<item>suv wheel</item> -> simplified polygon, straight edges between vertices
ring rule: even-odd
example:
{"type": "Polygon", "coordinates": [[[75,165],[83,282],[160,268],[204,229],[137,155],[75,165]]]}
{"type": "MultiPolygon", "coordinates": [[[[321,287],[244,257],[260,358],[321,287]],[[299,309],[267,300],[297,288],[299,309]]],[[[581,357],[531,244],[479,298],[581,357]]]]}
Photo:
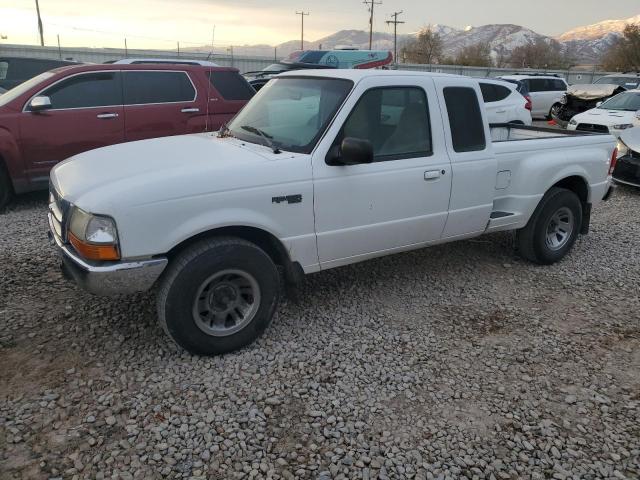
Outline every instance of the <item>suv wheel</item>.
{"type": "Polygon", "coordinates": [[[161,280],[157,303],[159,320],[167,334],[180,346],[192,353],[202,355],[216,355],[236,350],[252,342],[263,333],[273,317],[279,296],[280,288],[279,272],[270,257],[256,245],[238,238],[222,237],[198,242],[180,253],[171,263],[161,280]]]}
{"type": "Polygon", "coordinates": [[[533,262],[541,264],[552,264],[563,258],[572,247],[581,229],[582,221],[582,205],[577,195],[573,192],[566,189],[554,187],[544,196],[526,226],[517,232],[517,245],[521,256],[533,262]]]}

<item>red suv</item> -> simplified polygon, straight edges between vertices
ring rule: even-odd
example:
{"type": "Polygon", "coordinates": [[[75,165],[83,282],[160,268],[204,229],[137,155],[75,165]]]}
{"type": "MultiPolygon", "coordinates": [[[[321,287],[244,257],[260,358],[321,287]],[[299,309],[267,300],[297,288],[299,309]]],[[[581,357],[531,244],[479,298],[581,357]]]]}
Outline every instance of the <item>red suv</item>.
{"type": "Polygon", "coordinates": [[[170,64],[129,65],[82,65],[59,68],[36,76],[0,96],[0,208],[8,202],[12,194],[48,188],[48,172],[56,163],[84,151],[119,143],[157,137],[217,130],[237,113],[256,92],[234,68],[170,64]]]}

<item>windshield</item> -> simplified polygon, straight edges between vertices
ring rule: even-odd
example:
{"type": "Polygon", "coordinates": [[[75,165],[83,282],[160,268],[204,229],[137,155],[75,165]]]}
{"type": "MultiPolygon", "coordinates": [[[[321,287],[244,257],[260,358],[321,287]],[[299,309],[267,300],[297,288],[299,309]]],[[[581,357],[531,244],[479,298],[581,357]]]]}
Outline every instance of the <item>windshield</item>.
{"type": "Polygon", "coordinates": [[[601,104],[599,108],[609,110],[636,111],[640,110],[640,92],[625,92],[617,95],[601,104]]]}
{"type": "Polygon", "coordinates": [[[13,88],[0,96],[0,106],[3,106],[7,104],[20,96],[41,82],[53,76],[54,74],[50,72],[45,72],[24,82],[13,88]]]}
{"type": "Polygon", "coordinates": [[[628,89],[633,89],[638,87],[640,80],[630,77],[603,77],[594,82],[596,84],[607,84],[616,85],[624,87],[628,89]]]}
{"type": "Polygon", "coordinates": [[[256,95],[237,115],[229,125],[227,132],[233,136],[248,142],[262,144],[270,144],[280,149],[300,153],[310,153],[318,140],[353,86],[350,80],[328,78],[300,77],[274,78],[260,89],[256,95]]]}

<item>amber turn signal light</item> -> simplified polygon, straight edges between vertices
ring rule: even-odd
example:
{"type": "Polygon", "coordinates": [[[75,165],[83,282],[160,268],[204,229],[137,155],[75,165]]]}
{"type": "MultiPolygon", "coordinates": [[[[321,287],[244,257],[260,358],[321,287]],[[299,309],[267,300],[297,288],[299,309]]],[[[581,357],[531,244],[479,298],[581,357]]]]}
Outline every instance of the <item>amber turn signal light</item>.
{"type": "Polygon", "coordinates": [[[84,258],[90,260],[98,260],[102,261],[119,260],[120,256],[116,245],[100,245],[88,244],[82,241],[70,232],[68,234],[70,242],[76,251],[84,258]]]}

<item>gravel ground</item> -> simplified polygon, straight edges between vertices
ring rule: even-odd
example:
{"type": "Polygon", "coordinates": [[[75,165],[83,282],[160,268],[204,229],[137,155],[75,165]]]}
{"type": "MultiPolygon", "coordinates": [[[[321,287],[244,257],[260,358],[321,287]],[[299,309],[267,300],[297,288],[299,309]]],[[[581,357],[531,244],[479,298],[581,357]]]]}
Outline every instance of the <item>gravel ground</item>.
{"type": "Polygon", "coordinates": [[[613,199],[595,211],[591,234],[579,240],[569,258],[551,267],[532,266],[513,255],[511,234],[501,234],[385,258],[310,276],[301,290],[301,303],[284,302],[267,334],[249,348],[218,358],[198,358],[178,350],[157,326],[151,294],[113,300],[92,297],[63,280],[45,237],[45,195],[23,196],[12,210],[0,217],[0,478],[323,478],[539,478],[640,478],[640,192],[621,187],[613,199]]]}

